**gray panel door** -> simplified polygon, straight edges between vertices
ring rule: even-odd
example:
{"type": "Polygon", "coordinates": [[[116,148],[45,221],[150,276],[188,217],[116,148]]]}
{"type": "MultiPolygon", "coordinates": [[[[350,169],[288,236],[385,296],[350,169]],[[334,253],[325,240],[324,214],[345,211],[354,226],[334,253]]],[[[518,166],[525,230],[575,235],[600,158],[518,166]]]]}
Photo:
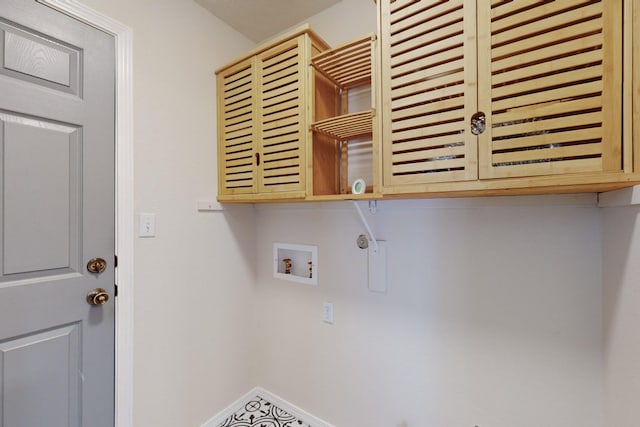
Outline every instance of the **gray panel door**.
{"type": "Polygon", "coordinates": [[[114,41],[113,37],[31,0],[0,0],[0,427],[113,427],[114,423],[114,139],[114,41]],[[86,294],[97,288],[103,288],[111,298],[103,305],[89,305],[86,294]],[[86,266],[92,258],[102,258],[108,263],[102,273],[90,273],[86,266]]]}

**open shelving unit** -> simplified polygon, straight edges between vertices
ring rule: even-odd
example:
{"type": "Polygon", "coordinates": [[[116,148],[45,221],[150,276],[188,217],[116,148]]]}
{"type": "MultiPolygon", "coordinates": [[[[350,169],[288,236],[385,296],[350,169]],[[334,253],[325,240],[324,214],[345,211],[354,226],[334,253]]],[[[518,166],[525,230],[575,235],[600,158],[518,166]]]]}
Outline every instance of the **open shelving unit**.
{"type": "MultiPolygon", "coordinates": [[[[349,141],[366,138],[372,139],[374,181],[367,189],[366,196],[370,198],[380,191],[379,169],[377,163],[379,150],[377,146],[377,132],[375,124],[375,79],[373,73],[376,62],[376,34],[368,34],[362,37],[321,53],[312,57],[311,64],[316,73],[316,80],[324,79],[325,91],[315,94],[319,98],[329,93],[334,99],[333,115],[328,113],[321,119],[311,124],[311,129],[314,133],[313,144],[314,160],[313,165],[314,175],[318,169],[323,169],[324,182],[314,186],[313,196],[330,196],[343,195],[347,198],[364,195],[352,195],[347,181],[348,171],[348,147],[349,141]],[[371,109],[349,113],[348,98],[350,90],[369,86],[371,93],[371,109]],[[316,157],[323,160],[316,161],[316,157]],[[328,172],[329,168],[334,173],[328,172]],[[329,86],[330,90],[325,89],[329,86]]],[[[316,86],[322,88],[322,83],[316,86]]]]}

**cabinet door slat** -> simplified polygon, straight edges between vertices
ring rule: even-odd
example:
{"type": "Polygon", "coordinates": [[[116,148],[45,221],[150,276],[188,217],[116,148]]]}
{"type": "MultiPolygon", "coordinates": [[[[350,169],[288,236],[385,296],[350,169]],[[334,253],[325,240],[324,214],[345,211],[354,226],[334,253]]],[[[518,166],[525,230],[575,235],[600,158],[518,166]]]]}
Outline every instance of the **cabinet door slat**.
{"type": "MultiPolygon", "coordinates": [[[[429,153],[432,159],[452,159],[456,157],[464,155],[464,147],[460,146],[452,146],[448,147],[445,147],[433,149],[429,153]]],[[[415,160],[415,155],[410,152],[405,152],[401,153],[396,153],[395,158],[396,162],[400,163],[415,160]]]]}
{"type": "Polygon", "coordinates": [[[269,144],[266,144],[263,148],[263,153],[266,157],[274,153],[292,152],[296,151],[296,145],[297,141],[290,141],[292,140],[281,142],[270,140],[269,144]]]}
{"type": "Polygon", "coordinates": [[[508,137],[512,135],[533,134],[542,134],[546,132],[551,132],[559,129],[576,128],[597,128],[602,122],[602,114],[599,110],[598,112],[579,114],[570,114],[557,118],[542,120],[532,120],[517,122],[510,122],[509,124],[501,126],[494,126],[492,130],[493,139],[508,137]]]}
{"type": "Polygon", "coordinates": [[[440,75],[448,74],[458,72],[462,72],[464,68],[464,60],[461,58],[457,58],[442,64],[429,66],[425,68],[419,68],[410,73],[399,76],[394,79],[394,85],[393,89],[400,87],[414,84],[418,84],[421,82],[435,79],[440,75]]]}
{"type": "Polygon", "coordinates": [[[592,111],[601,110],[601,104],[598,96],[587,97],[573,100],[561,100],[524,107],[512,109],[501,113],[494,113],[492,119],[494,125],[497,126],[507,122],[523,122],[533,117],[543,118],[548,117],[558,117],[571,114],[582,111],[592,111]]]}
{"type": "Polygon", "coordinates": [[[412,84],[393,89],[391,90],[392,98],[397,99],[416,93],[428,92],[443,87],[460,86],[464,81],[464,71],[456,71],[444,73],[431,79],[426,79],[417,81],[412,84]]]}
{"type": "Polygon", "coordinates": [[[493,51],[494,58],[520,54],[546,46],[553,46],[563,42],[575,40],[580,40],[593,35],[600,35],[600,37],[594,37],[589,40],[595,41],[590,45],[583,45],[583,48],[597,47],[602,44],[601,23],[598,19],[591,19],[573,24],[531,35],[526,36],[521,33],[519,28],[510,31],[506,33],[500,34],[501,37],[496,36],[492,38],[492,42],[495,47],[493,51]],[[510,38],[515,40],[503,41],[510,38]]]}
{"type": "Polygon", "coordinates": [[[460,169],[464,168],[465,164],[464,158],[443,159],[443,160],[436,158],[427,158],[423,161],[417,160],[409,163],[399,164],[394,164],[393,168],[394,172],[399,174],[416,173],[436,173],[439,171],[450,171],[453,169],[460,169]]]}
{"type": "Polygon", "coordinates": [[[390,27],[390,33],[394,35],[406,29],[420,28],[425,29],[437,27],[436,19],[441,16],[450,17],[456,16],[455,13],[456,10],[461,10],[463,6],[463,0],[454,0],[440,3],[428,2],[417,2],[402,10],[402,12],[394,14],[395,20],[390,27]]]}
{"type": "Polygon", "coordinates": [[[556,175],[575,173],[597,172],[602,170],[602,158],[578,158],[576,159],[567,159],[559,161],[535,160],[501,163],[500,166],[503,177],[507,178],[518,177],[522,176],[522,166],[526,165],[529,176],[556,175]]]}
{"type": "Polygon", "coordinates": [[[396,41],[391,38],[392,46],[392,52],[391,56],[393,66],[413,59],[414,55],[419,54],[426,55],[438,53],[444,51],[450,51],[461,47],[464,42],[462,23],[457,23],[457,32],[453,32],[451,28],[444,29],[435,34],[431,34],[421,35],[412,39],[407,39],[396,41]]]}
{"type": "Polygon", "coordinates": [[[551,75],[566,70],[575,69],[576,64],[601,64],[601,54],[596,50],[591,50],[585,52],[562,58],[558,58],[551,61],[546,61],[516,68],[512,68],[505,71],[497,72],[492,75],[492,86],[526,79],[532,76],[551,75]]]}
{"type": "Polygon", "coordinates": [[[497,73],[504,70],[509,70],[554,60],[561,58],[569,58],[586,51],[599,52],[599,61],[603,61],[601,48],[603,42],[601,34],[597,34],[579,39],[572,40],[560,43],[550,46],[543,46],[538,49],[516,55],[511,55],[503,56],[493,60],[492,67],[493,72],[497,73]]]}
{"type": "Polygon", "coordinates": [[[536,147],[568,145],[579,143],[582,141],[596,140],[602,137],[602,132],[601,128],[585,128],[563,132],[545,133],[538,133],[531,135],[515,136],[511,138],[495,140],[493,142],[493,149],[497,152],[532,147],[536,147]]]}
{"type": "Polygon", "coordinates": [[[298,97],[294,97],[289,99],[285,99],[279,102],[264,109],[263,117],[265,122],[288,116],[298,114],[297,108],[300,103],[298,97]]]}
{"type": "Polygon", "coordinates": [[[461,33],[460,24],[463,18],[461,13],[452,13],[452,14],[441,16],[428,23],[435,29],[431,31],[425,32],[424,27],[420,26],[411,26],[406,28],[401,32],[392,32],[390,37],[392,46],[399,46],[403,44],[431,44],[438,40],[454,36],[461,33]]]}
{"type": "Polygon", "coordinates": [[[424,127],[429,127],[437,124],[448,123],[455,121],[459,123],[456,129],[463,125],[464,121],[464,109],[456,109],[452,110],[446,111],[430,115],[425,121],[425,117],[417,117],[408,119],[392,121],[391,125],[393,130],[399,130],[423,126],[424,127]]]}
{"type": "Polygon", "coordinates": [[[445,135],[436,136],[432,135],[428,135],[424,137],[419,136],[409,139],[402,140],[394,142],[392,149],[393,153],[397,153],[403,151],[414,151],[422,149],[435,149],[447,146],[451,147],[456,146],[464,146],[464,137],[459,133],[454,133],[456,132],[445,135]]]}
{"type": "Polygon", "coordinates": [[[553,100],[570,99],[577,99],[590,94],[597,94],[601,93],[603,89],[603,85],[601,81],[596,81],[559,88],[538,93],[531,93],[504,99],[492,101],[493,111],[498,111],[507,110],[515,108],[520,108],[524,106],[545,103],[553,100]]]}
{"type": "Polygon", "coordinates": [[[436,136],[446,134],[461,134],[466,124],[464,120],[459,120],[459,121],[447,123],[439,123],[431,125],[428,125],[416,128],[407,128],[409,129],[399,128],[394,131],[394,135],[396,135],[398,140],[423,138],[432,136],[436,136]]]}
{"type": "Polygon", "coordinates": [[[492,92],[495,100],[503,98],[540,92],[559,87],[570,87],[581,83],[582,82],[597,81],[601,80],[603,70],[601,65],[595,65],[593,66],[571,70],[560,73],[525,79],[513,83],[501,85],[494,87],[492,92]]]}
{"type": "Polygon", "coordinates": [[[440,102],[459,97],[464,97],[467,86],[463,84],[452,86],[448,86],[436,89],[426,92],[417,91],[416,93],[403,97],[398,97],[392,100],[394,107],[392,112],[405,108],[419,105],[430,106],[425,108],[424,114],[427,115],[434,111],[440,111],[440,102]]]}
{"type": "MultiPolygon", "coordinates": [[[[461,61],[464,65],[463,51],[460,49],[446,50],[435,53],[433,51],[427,52],[424,48],[419,51],[414,51],[414,57],[409,61],[395,61],[391,73],[392,82],[395,87],[398,84],[397,79],[405,75],[422,72],[423,71],[431,73],[430,69],[439,66],[445,67],[457,61],[461,61]]],[[[458,67],[451,65],[452,70],[458,67]]],[[[457,43],[458,47],[462,43],[457,43]]],[[[463,40],[460,38],[460,42],[463,40]]]]}
{"type": "Polygon", "coordinates": [[[280,126],[275,126],[269,129],[264,129],[262,132],[262,138],[267,139],[272,137],[276,137],[283,134],[293,134],[299,132],[299,125],[297,121],[291,120],[293,121],[287,121],[280,124],[280,126]]]}
{"type": "MultiPolygon", "coordinates": [[[[524,36],[582,20],[602,13],[602,6],[601,2],[593,3],[589,0],[564,0],[547,3],[540,3],[535,7],[527,8],[525,12],[510,15],[502,19],[495,17],[492,20],[492,30],[493,42],[497,44],[502,42],[502,38],[508,40],[511,36],[507,30],[512,30],[513,34],[524,36]]],[[[495,6],[492,11],[496,10],[495,6]]]]}
{"type": "MultiPolygon", "coordinates": [[[[458,98],[453,98],[445,99],[439,102],[428,105],[419,104],[411,107],[401,109],[397,109],[392,112],[391,119],[392,122],[408,118],[423,116],[434,111],[444,112],[459,109],[464,110],[464,99],[460,97],[458,98]]],[[[460,114],[465,115],[462,111],[460,114]]]]}

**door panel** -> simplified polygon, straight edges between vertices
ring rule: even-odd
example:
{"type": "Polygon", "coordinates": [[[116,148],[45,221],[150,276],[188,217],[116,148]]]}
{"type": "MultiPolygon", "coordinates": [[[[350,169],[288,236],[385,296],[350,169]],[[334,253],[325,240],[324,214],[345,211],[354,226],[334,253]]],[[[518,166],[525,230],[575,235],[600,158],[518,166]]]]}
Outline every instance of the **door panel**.
{"type": "Polygon", "coordinates": [[[383,99],[389,100],[382,105],[384,119],[390,123],[383,131],[384,187],[452,181],[473,180],[477,178],[477,137],[470,132],[468,124],[475,111],[477,96],[476,38],[475,29],[476,10],[475,2],[456,0],[446,2],[430,0],[398,0],[393,2],[387,0],[382,3],[382,59],[383,99]]]}
{"type": "Polygon", "coordinates": [[[595,1],[572,0],[520,5],[492,0],[480,0],[479,5],[479,51],[487,53],[480,56],[479,87],[486,91],[479,98],[479,110],[485,112],[487,132],[479,136],[480,152],[480,178],[501,178],[586,172],[622,172],[620,111],[621,105],[622,2],[605,0],[595,1]]]}
{"type": "Polygon", "coordinates": [[[80,84],[79,80],[80,74],[80,68],[81,52],[80,48],[63,44],[61,41],[40,33],[20,28],[19,24],[0,20],[0,51],[4,59],[0,67],[0,73],[16,79],[38,84],[43,86],[78,95],[80,84]]]}
{"type": "Polygon", "coordinates": [[[42,419],[47,419],[47,425],[56,426],[79,426],[81,420],[80,375],[81,370],[80,359],[80,336],[79,323],[55,328],[51,330],[39,331],[0,344],[0,381],[6,390],[11,390],[3,400],[3,426],[41,425],[42,419]],[[42,354],[46,354],[47,358],[43,361],[42,354]],[[69,390],[61,394],[60,390],[69,390]]]}
{"type": "Polygon", "coordinates": [[[114,427],[114,280],[114,210],[115,73],[113,37],[33,1],[0,0],[0,341],[0,427],[67,427],[71,426],[114,427]],[[104,288],[111,298],[105,305],[94,306],[87,303],[86,294],[96,288],[104,288]],[[98,257],[107,260],[107,270],[98,274],[87,272],[88,260],[98,257]]]}
{"type": "Polygon", "coordinates": [[[299,100],[304,98],[303,83],[307,64],[302,60],[304,49],[304,35],[274,47],[258,55],[257,61],[259,116],[258,123],[261,159],[258,168],[259,179],[258,188],[260,193],[295,191],[303,191],[305,187],[305,151],[304,136],[308,129],[305,120],[305,110],[299,100]]]}
{"type": "Polygon", "coordinates": [[[218,154],[224,167],[219,167],[219,193],[223,195],[255,193],[257,188],[256,174],[257,169],[255,155],[257,153],[256,140],[257,135],[255,121],[256,98],[255,91],[255,62],[251,59],[242,62],[227,70],[217,75],[218,111],[218,154]]]}
{"type": "MultiPolygon", "coordinates": [[[[78,247],[78,209],[79,199],[78,190],[81,186],[78,171],[79,148],[78,129],[41,120],[29,119],[0,113],[0,117],[4,130],[0,143],[3,147],[2,162],[4,173],[2,188],[4,192],[4,243],[3,276],[13,274],[69,268],[72,260],[77,261],[78,247]]],[[[74,262],[77,271],[78,262],[74,262]]]]}

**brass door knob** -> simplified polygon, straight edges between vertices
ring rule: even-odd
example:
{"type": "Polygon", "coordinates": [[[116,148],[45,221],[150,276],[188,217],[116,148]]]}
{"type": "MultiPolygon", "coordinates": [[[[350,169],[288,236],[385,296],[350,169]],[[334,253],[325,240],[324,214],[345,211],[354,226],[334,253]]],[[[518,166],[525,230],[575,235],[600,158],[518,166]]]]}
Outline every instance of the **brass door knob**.
{"type": "Polygon", "coordinates": [[[96,288],[89,292],[86,297],[87,302],[91,305],[97,306],[105,304],[109,299],[109,295],[106,290],[100,288],[96,288]]]}
{"type": "Polygon", "coordinates": [[[90,273],[97,274],[101,273],[106,269],[107,263],[104,259],[100,258],[92,258],[87,264],[87,269],[90,273]]]}

